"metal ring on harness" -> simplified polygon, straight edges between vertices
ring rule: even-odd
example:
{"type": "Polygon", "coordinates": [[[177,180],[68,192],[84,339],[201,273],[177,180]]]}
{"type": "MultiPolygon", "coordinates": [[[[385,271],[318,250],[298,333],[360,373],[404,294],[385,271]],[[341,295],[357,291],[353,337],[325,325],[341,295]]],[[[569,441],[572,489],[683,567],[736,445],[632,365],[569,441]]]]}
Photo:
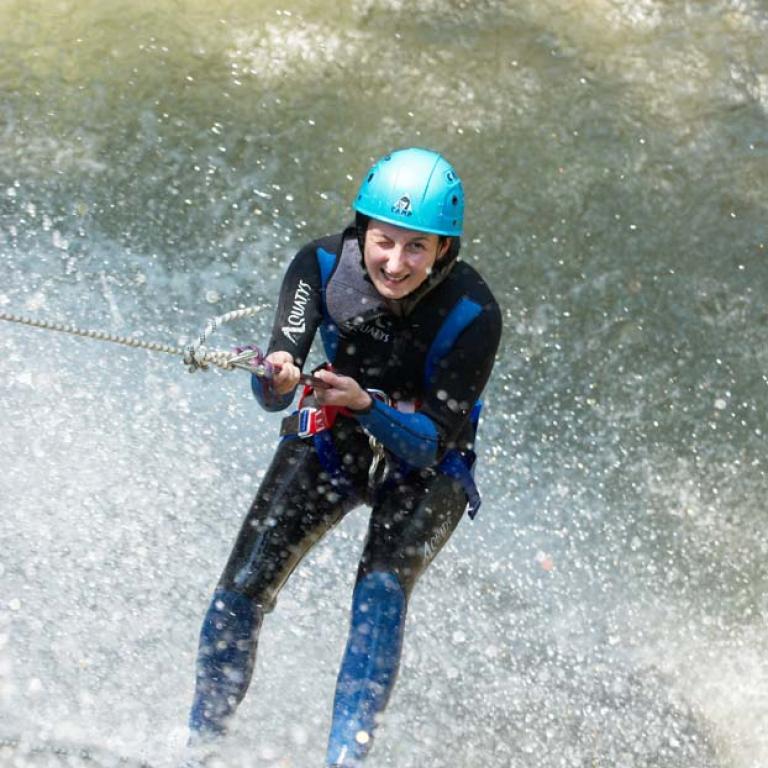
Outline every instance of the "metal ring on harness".
{"type": "MultiPolygon", "coordinates": [[[[372,453],[372,459],[369,466],[368,477],[368,482],[369,490],[373,490],[378,483],[384,481],[387,477],[389,468],[386,463],[386,453],[383,444],[371,434],[367,432],[369,439],[369,443],[372,453]],[[381,478],[377,480],[378,469],[383,459],[385,463],[384,471],[381,478]]],[[[366,390],[371,397],[391,406],[392,402],[391,399],[383,390],[372,388],[366,390]]]]}
{"type": "MultiPolygon", "coordinates": [[[[298,410],[282,420],[280,432],[282,437],[313,438],[317,453],[323,467],[337,483],[341,483],[344,475],[341,461],[328,431],[333,425],[338,415],[352,415],[351,411],[344,407],[336,406],[304,405],[307,399],[311,397],[314,391],[313,387],[306,385],[300,398],[298,410]]],[[[371,490],[387,476],[386,466],[382,476],[378,477],[382,460],[386,460],[386,453],[383,445],[373,436],[367,433],[372,454],[368,472],[368,483],[371,490]]],[[[386,393],[374,388],[365,390],[374,398],[391,406],[392,401],[386,393]]]]}

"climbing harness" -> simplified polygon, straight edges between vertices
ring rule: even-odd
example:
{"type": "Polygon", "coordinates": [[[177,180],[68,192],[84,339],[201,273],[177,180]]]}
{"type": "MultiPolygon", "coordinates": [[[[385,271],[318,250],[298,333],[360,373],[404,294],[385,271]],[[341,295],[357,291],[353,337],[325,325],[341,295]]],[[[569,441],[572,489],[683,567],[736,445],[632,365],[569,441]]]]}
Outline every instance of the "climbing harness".
{"type": "MultiPolygon", "coordinates": [[[[333,406],[321,406],[314,401],[312,385],[305,385],[298,404],[298,409],[281,421],[280,435],[282,439],[311,439],[321,464],[339,490],[349,489],[350,483],[331,435],[333,425],[339,415],[354,416],[354,412],[345,407],[333,406]]],[[[451,449],[443,457],[435,469],[460,483],[466,494],[470,517],[474,518],[481,505],[481,498],[474,480],[474,466],[477,454],[472,450],[451,449]]],[[[364,429],[369,439],[372,457],[368,472],[368,487],[370,492],[376,493],[387,487],[390,479],[409,474],[414,468],[405,461],[387,451],[383,443],[364,429]]],[[[393,401],[385,392],[375,389],[366,389],[374,399],[402,412],[418,411],[419,403],[407,401],[393,401]]],[[[476,433],[482,404],[479,400],[470,412],[470,421],[476,433]]]]}
{"type": "MultiPolygon", "coordinates": [[[[317,404],[313,396],[313,386],[305,385],[295,412],[284,418],[281,424],[280,435],[285,438],[312,438],[320,460],[326,470],[342,484],[346,481],[341,462],[330,435],[330,431],[339,415],[354,416],[354,412],[345,407],[322,405],[317,404]]],[[[382,484],[389,474],[390,467],[386,450],[383,444],[372,435],[366,432],[372,454],[368,472],[368,489],[372,491],[382,484]]],[[[411,411],[415,408],[413,403],[401,403],[394,401],[382,390],[371,388],[366,390],[371,397],[399,410],[411,411]]]]}

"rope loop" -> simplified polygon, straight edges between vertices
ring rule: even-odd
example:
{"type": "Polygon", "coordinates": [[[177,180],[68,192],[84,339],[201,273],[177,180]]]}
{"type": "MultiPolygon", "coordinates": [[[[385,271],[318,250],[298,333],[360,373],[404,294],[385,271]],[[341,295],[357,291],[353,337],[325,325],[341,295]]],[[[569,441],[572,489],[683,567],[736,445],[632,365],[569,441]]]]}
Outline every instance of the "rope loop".
{"type": "Polygon", "coordinates": [[[230,361],[238,355],[226,355],[222,356],[222,352],[208,350],[205,344],[208,339],[220,326],[235,320],[253,316],[265,308],[262,304],[256,306],[234,310],[208,320],[197,341],[186,348],[184,355],[184,361],[191,373],[197,370],[206,370],[209,362],[225,369],[244,366],[233,366],[230,361]]]}
{"type": "Polygon", "coordinates": [[[220,326],[231,321],[253,316],[265,309],[267,305],[256,305],[251,307],[234,310],[213,318],[208,321],[197,342],[182,348],[132,337],[114,335],[104,331],[81,329],[75,326],[61,323],[56,323],[0,312],[0,320],[21,324],[45,330],[50,330],[151,351],[181,356],[189,371],[207,370],[210,364],[229,371],[238,368],[250,370],[250,366],[237,353],[233,354],[220,350],[207,348],[206,341],[220,326]]]}

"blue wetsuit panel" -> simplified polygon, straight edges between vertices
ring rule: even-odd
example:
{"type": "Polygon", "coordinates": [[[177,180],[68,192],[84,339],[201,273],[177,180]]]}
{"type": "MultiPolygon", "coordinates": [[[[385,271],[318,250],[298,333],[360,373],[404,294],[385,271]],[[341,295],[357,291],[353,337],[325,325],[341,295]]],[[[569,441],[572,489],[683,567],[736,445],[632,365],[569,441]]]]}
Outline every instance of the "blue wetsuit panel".
{"type": "MultiPolygon", "coordinates": [[[[338,335],[338,329],[331,319],[327,309],[324,294],[322,299],[323,321],[320,327],[320,334],[327,357],[330,363],[334,361],[339,342],[338,335]]],[[[321,275],[321,282],[324,289],[327,284],[336,261],[336,255],[319,247],[316,252],[321,275]]]]}
{"type": "Polygon", "coordinates": [[[440,359],[450,351],[459,336],[477,317],[482,311],[481,305],[467,298],[463,297],[452,309],[443,323],[434,339],[427,355],[424,378],[425,386],[429,386],[432,375],[440,359]]]}
{"type": "Polygon", "coordinates": [[[428,467],[436,462],[439,444],[437,428],[432,420],[425,415],[418,413],[402,413],[374,398],[370,411],[355,414],[358,422],[388,449],[412,466],[420,468],[428,467]]]}

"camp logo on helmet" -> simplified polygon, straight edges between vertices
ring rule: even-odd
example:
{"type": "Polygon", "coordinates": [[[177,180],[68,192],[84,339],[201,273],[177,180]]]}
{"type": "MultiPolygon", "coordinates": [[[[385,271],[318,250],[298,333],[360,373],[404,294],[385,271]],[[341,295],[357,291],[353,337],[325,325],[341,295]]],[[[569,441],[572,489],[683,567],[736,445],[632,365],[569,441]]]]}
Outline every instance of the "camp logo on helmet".
{"type": "Polygon", "coordinates": [[[411,200],[407,195],[403,195],[392,207],[392,212],[403,216],[411,216],[413,213],[411,206],[411,200]]]}

